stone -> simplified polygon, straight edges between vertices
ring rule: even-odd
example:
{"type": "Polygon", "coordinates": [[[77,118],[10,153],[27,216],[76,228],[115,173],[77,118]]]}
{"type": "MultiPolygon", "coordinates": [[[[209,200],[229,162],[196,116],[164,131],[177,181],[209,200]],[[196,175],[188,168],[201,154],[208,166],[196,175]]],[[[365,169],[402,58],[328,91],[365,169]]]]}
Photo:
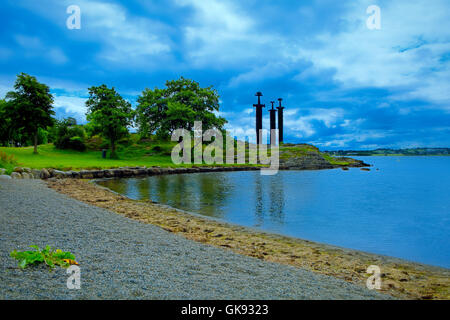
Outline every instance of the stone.
{"type": "Polygon", "coordinates": [[[43,179],[49,179],[51,176],[48,170],[44,168],[44,169],[41,170],[40,174],[40,178],[43,179]]]}
{"type": "Polygon", "coordinates": [[[104,176],[104,171],[102,170],[98,171],[94,171],[93,175],[94,175],[95,178],[103,178],[104,176]]]}
{"type": "Polygon", "coordinates": [[[81,177],[80,172],[76,171],[71,171],[71,174],[72,178],[79,178],[81,177]]]}
{"type": "Polygon", "coordinates": [[[34,179],[40,179],[41,171],[42,170],[38,170],[34,169],[32,170],[31,171],[31,175],[32,175],[34,179]]]}
{"type": "Polygon", "coordinates": [[[7,175],[2,175],[4,174],[0,175],[0,180],[11,180],[12,179],[11,176],[7,175]]]}
{"type": "Polygon", "coordinates": [[[4,175],[6,171],[6,169],[2,168],[0,168],[0,175],[4,175]]]}
{"type": "Polygon", "coordinates": [[[85,171],[80,171],[80,175],[82,179],[93,179],[94,177],[91,171],[87,171],[83,170],[85,171]]]}
{"type": "Polygon", "coordinates": [[[24,172],[20,175],[22,175],[22,179],[32,179],[32,175],[30,173],[24,172]]]}
{"type": "Polygon", "coordinates": [[[120,170],[122,171],[122,176],[127,177],[131,177],[133,175],[133,171],[129,169],[124,169],[120,170]]]}
{"type": "Polygon", "coordinates": [[[103,171],[104,173],[104,177],[109,178],[115,177],[114,176],[114,170],[105,170],[103,171]]]}
{"type": "Polygon", "coordinates": [[[13,172],[20,173],[24,172],[23,171],[23,168],[21,167],[14,167],[13,172]]]}
{"type": "Polygon", "coordinates": [[[11,178],[14,179],[22,179],[22,177],[21,173],[16,172],[12,172],[11,174],[11,178]]]}
{"type": "Polygon", "coordinates": [[[147,173],[147,169],[145,168],[139,168],[141,169],[137,169],[137,174],[140,175],[146,175],[147,173]]]}
{"type": "Polygon", "coordinates": [[[54,177],[54,175],[55,169],[51,168],[47,169],[47,170],[50,176],[50,178],[54,177]]]}
{"type": "Polygon", "coordinates": [[[64,171],[57,170],[54,170],[53,173],[53,175],[52,176],[58,179],[63,179],[67,176],[66,175],[64,171]]]}
{"type": "Polygon", "coordinates": [[[24,167],[23,169],[22,167],[23,172],[30,173],[32,173],[31,169],[29,168],[24,167]]]}

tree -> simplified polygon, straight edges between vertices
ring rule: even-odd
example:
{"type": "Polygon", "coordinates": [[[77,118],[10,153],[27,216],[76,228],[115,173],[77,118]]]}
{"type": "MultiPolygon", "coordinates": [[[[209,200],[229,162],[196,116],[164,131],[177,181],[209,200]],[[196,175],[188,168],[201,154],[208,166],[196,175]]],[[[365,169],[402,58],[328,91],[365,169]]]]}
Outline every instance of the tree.
{"type": "Polygon", "coordinates": [[[134,118],[134,112],[131,107],[131,104],[125,100],[116,92],[114,88],[109,88],[105,85],[101,85],[101,86],[89,88],[89,99],[85,102],[88,109],[87,118],[101,135],[110,141],[111,154],[110,158],[116,158],[116,142],[123,137],[128,135],[128,126],[132,125],[132,122],[134,118]]]}
{"type": "Polygon", "coordinates": [[[70,117],[57,122],[56,126],[55,124],[54,143],[55,147],[59,149],[71,149],[79,151],[85,151],[86,147],[85,142],[86,134],[83,126],[77,125],[76,119],[70,117]]]}
{"type": "Polygon", "coordinates": [[[38,82],[36,78],[25,73],[21,73],[17,77],[14,87],[15,91],[8,92],[6,96],[8,100],[8,113],[10,116],[11,124],[17,132],[26,136],[33,137],[34,143],[34,153],[37,154],[38,134],[39,129],[43,129],[53,124],[53,117],[54,113],[52,105],[54,100],[52,95],[48,86],[38,82]]]}
{"type": "Polygon", "coordinates": [[[213,112],[219,112],[219,96],[216,90],[211,87],[201,88],[199,83],[182,77],[178,80],[167,81],[165,89],[145,89],[142,94],[138,99],[137,114],[137,122],[139,129],[139,133],[144,136],[154,133],[164,136],[170,135],[175,129],[182,128],[191,131],[194,126],[194,121],[202,121],[203,130],[214,128],[221,130],[227,121],[223,118],[218,116],[213,112]]]}
{"type": "Polygon", "coordinates": [[[11,125],[10,116],[7,111],[7,103],[4,99],[0,99],[0,145],[8,145],[10,141],[11,135],[11,129],[10,131],[11,125]]]}

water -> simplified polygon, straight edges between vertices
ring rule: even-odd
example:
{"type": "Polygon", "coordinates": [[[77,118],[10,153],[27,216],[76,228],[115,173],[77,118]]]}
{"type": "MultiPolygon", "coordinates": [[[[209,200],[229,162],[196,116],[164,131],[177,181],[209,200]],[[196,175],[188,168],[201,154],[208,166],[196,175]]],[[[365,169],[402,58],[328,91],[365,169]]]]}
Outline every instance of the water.
{"type": "Polygon", "coordinates": [[[178,208],[242,225],[309,240],[407,259],[413,261],[450,268],[450,157],[358,157],[374,165],[370,173],[356,169],[344,170],[300,171],[283,171],[274,176],[261,176],[258,171],[190,174],[159,176],[145,178],[110,180],[99,183],[132,199],[149,199],[178,208]]]}

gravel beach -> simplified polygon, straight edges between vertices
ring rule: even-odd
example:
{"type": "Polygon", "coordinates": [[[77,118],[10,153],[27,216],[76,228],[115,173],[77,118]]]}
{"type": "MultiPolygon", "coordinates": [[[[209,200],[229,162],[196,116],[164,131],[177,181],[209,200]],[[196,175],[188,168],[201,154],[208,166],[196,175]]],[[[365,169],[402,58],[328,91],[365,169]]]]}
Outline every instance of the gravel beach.
{"type": "Polygon", "coordinates": [[[58,193],[48,187],[41,180],[0,180],[0,299],[385,299],[390,297],[341,280],[285,265],[263,261],[192,241],[154,226],[129,219],[104,209],[91,206],[58,193]],[[67,277],[66,270],[60,268],[50,271],[44,267],[33,267],[21,271],[17,266],[17,262],[8,255],[13,249],[26,250],[31,243],[42,247],[46,245],[74,252],[81,269],[81,290],[69,290],[66,285],[67,277]]]}

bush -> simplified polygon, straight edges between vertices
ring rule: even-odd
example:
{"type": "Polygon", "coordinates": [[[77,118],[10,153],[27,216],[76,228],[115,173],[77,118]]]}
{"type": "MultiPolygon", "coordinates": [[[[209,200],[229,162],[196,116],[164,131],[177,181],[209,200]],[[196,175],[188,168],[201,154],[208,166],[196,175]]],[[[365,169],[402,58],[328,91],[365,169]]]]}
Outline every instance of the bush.
{"type": "Polygon", "coordinates": [[[82,138],[78,136],[75,136],[70,138],[69,143],[70,149],[76,150],[79,151],[84,151],[86,150],[86,146],[82,138]]]}
{"type": "Polygon", "coordinates": [[[0,151],[0,168],[4,168],[6,169],[6,173],[9,174],[13,171],[13,169],[17,164],[17,160],[16,160],[14,155],[9,155],[2,151],[0,151]]]}
{"type": "MultiPolygon", "coordinates": [[[[87,139],[86,139],[85,143],[88,149],[91,150],[99,151],[103,149],[104,149],[105,142],[104,141],[102,137],[98,135],[95,135],[91,137],[87,139]]],[[[105,147],[108,148],[108,146],[105,147]]]]}
{"type": "Polygon", "coordinates": [[[72,119],[67,120],[67,119],[57,123],[56,135],[56,139],[54,142],[56,148],[61,149],[70,149],[80,151],[85,151],[86,149],[85,139],[86,135],[84,128],[81,126],[74,124],[72,119]]]}

